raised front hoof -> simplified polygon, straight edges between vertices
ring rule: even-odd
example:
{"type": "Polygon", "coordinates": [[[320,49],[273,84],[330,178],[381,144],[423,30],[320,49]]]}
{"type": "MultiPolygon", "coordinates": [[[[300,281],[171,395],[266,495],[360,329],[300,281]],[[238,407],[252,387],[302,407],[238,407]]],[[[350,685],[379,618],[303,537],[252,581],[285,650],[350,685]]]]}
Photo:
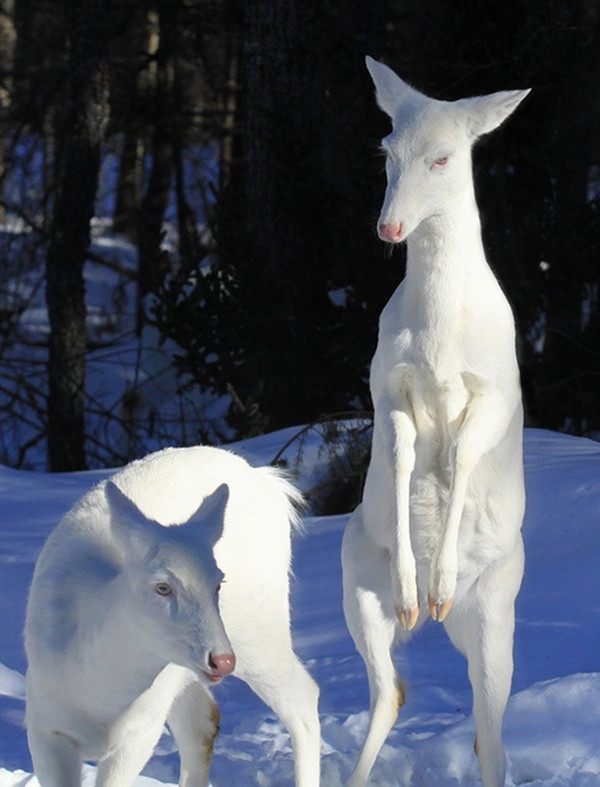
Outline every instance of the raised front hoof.
{"type": "Polygon", "coordinates": [[[442,602],[434,600],[431,595],[428,595],[428,603],[430,615],[433,620],[437,622],[443,622],[446,618],[452,606],[453,602],[452,598],[442,602]]]}
{"type": "Polygon", "coordinates": [[[412,630],[415,626],[419,617],[419,608],[418,605],[407,610],[403,609],[396,609],[396,613],[401,627],[405,630],[412,630]]]}

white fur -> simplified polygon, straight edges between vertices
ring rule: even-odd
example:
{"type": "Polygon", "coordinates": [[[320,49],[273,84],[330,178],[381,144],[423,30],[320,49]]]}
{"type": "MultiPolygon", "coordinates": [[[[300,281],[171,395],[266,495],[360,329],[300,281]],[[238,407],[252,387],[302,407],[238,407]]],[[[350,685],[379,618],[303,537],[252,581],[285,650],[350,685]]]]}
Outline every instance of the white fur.
{"type": "Polygon", "coordinates": [[[453,102],[434,101],[411,88],[386,66],[367,58],[381,108],[391,116],[394,131],[384,140],[388,184],[379,222],[380,238],[395,243],[407,239],[407,274],[382,312],[370,383],[375,412],[372,454],[362,502],[351,518],[343,540],[344,606],[348,627],[367,666],[371,696],[371,726],[350,782],[355,787],[365,784],[374,761],[397,716],[405,691],[393,665],[392,647],[429,613],[443,623],[452,641],[467,656],[473,693],[480,770],[485,787],[501,787],[505,780],[505,761],[501,738],[502,717],[510,691],[515,600],[523,573],[523,549],[520,531],[524,509],[521,397],[512,311],[485,259],[472,180],[470,148],[477,137],[502,123],[529,91],[506,92],[453,102]]]}
{"type": "Polygon", "coordinates": [[[82,759],[98,760],[98,787],[125,787],[133,781],[151,755],[166,720],[181,752],[181,787],[200,787],[207,784],[211,752],[220,714],[207,686],[229,670],[214,668],[220,654],[236,653],[235,672],[277,713],[290,732],[295,755],[296,785],[314,787],[319,783],[319,750],[318,689],[292,650],[289,609],[290,534],[298,519],[299,494],[272,468],[252,468],[245,460],[218,448],[194,447],[163,450],[132,463],[83,497],[50,535],[37,564],[29,599],[25,636],[28,661],[26,722],[35,771],[42,787],[75,787],[80,785],[82,759]],[[177,594],[166,598],[156,594],[155,583],[172,582],[177,594]]]}

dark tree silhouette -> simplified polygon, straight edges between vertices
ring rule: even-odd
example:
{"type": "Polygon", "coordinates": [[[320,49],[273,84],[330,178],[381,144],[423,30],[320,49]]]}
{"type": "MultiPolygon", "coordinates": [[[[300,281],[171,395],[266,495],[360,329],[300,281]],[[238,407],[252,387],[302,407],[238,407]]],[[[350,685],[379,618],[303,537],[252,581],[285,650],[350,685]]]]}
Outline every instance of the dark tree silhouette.
{"type": "Polygon", "coordinates": [[[84,396],[86,337],[86,310],[83,271],[90,240],[90,227],[98,181],[101,149],[108,118],[107,19],[108,9],[106,0],[70,0],[67,11],[69,52],[67,98],[63,116],[56,112],[55,137],[55,176],[54,206],[46,264],[46,295],[50,326],[49,349],[48,424],[48,448],[50,469],[54,471],[80,470],[86,466],[84,439],[84,396]]]}

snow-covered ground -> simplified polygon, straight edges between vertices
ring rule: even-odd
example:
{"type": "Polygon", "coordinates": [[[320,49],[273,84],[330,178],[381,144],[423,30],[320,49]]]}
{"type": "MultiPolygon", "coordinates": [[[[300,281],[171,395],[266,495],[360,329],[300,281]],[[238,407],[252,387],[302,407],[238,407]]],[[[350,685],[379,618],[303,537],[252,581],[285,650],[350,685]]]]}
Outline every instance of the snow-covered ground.
{"type": "MultiPolygon", "coordinates": [[[[504,721],[510,785],[598,787],[600,780],[600,443],[539,430],[526,431],[526,465],[528,508],[524,529],[528,563],[517,609],[514,692],[504,721]]],[[[323,785],[334,787],[345,783],[366,729],[368,698],[364,668],[345,627],[341,602],[340,542],[347,515],[307,518],[305,534],[295,541],[293,616],[296,648],[321,687],[323,785]]],[[[22,635],[27,590],[36,557],[48,533],[73,502],[108,471],[51,475],[0,468],[0,787],[34,786],[23,723],[23,677],[25,669],[22,635]]],[[[407,703],[373,771],[372,784],[453,787],[479,784],[474,749],[470,690],[463,658],[451,648],[442,627],[430,621],[397,657],[408,684],[407,703]]],[[[293,766],[288,736],[272,713],[240,682],[230,677],[215,690],[223,719],[214,754],[212,781],[214,787],[284,786],[293,784],[293,766]]],[[[167,733],[137,786],[177,782],[177,758],[167,733]]],[[[270,461],[294,430],[287,430],[233,445],[233,449],[259,463],[270,461]]],[[[308,451],[299,483],[306,489],[315,470],[308,451]]],[[[94,770],[86,770],[85,785],[93,784],[94,770]]]]}

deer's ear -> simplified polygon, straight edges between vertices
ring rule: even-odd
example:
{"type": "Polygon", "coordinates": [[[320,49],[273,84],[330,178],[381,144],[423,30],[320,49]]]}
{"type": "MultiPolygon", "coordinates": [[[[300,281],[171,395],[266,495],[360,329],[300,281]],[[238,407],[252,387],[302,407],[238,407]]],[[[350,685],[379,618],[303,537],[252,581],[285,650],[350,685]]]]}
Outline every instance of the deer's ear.
{"type": "Polygon", "coordinates": [[[222,535],[224,524],[225,511],[229,497],[229,486],[224,482],[211,494],[204,499],[197,510],[184,526],[188,533],[194,534],[212,549],[222,535]]]}
{"type": "Polygon", "coordinates": [[[512,113],[529,93],[530,89],[525,90],[503,91],[483,96],[459,100],[455,102],[466,115],[468,131],[471,138],[475,139],[495,129],[512,113]]]}
{"type": "Polygon", "coordinates": [[[105,485],[105,493],[110,513],[110,521],[112,530],[122,547],[132,554],[146,554],[152,547],[156,530],[160,525],[148,519],[129,497],[123,493],[115,483],[109,480],[105,485]]]}
{"type": "Polygon", "coordinates": [[[388,67],[368,56],[366,56],[366,65],[375,86],[377,103],[384,112],[394,119],[400,106],[408,100],[421,94],[405,82],[393,71],[388,67]]]}
{"type": "Polygon", "coordinates": [[[132,520],[136,521],[145,518],[141,511],[135,504],[113,481],[108,480],[104,488],[107,501],[112,514],[117,516],[122,520],[132,520]]]}

